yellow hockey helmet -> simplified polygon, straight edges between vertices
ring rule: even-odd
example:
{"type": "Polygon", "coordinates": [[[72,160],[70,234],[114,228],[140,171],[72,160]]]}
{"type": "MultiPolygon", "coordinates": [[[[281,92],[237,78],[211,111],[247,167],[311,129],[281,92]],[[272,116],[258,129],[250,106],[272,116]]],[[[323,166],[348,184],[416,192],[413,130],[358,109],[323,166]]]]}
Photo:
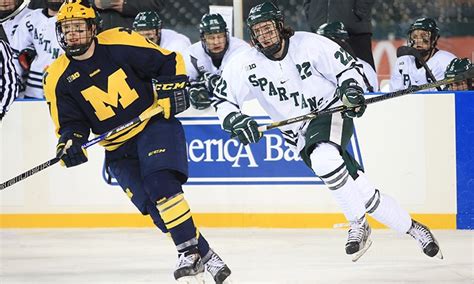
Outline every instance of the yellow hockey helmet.
{"type": "Polygon", "coordinates": [[[87,1],[79,0],[66,0],[60,8],[57,14],[57,20],[58,22],[69,19],[95,19],[96,15],[94,10],[87,1]]]}
{"type": "Polygon", "coordinates": [[[73,56],[78,56],[83,54],[88,50],[97,34],[98,28],[100,28],[97,21],[97,14],[93,7],[89,3],[88,1],[82,0],[66,0],[62,5],[57,13],[56,32],[57,38],[60,45],[65,51],[66,55],[73,56]],[[71,41],[69,43],[66,39],[69,32],[73,38],[74,37],[80,36],[79,43],[72,44],[71,41]],[[75,22],[72,29],[70,24],[78,20],[84,20],[86,24],[86,27],[79,27],[75,22]],[[63,28],[68,26],[70,27],[65,30],[63,28]]]}

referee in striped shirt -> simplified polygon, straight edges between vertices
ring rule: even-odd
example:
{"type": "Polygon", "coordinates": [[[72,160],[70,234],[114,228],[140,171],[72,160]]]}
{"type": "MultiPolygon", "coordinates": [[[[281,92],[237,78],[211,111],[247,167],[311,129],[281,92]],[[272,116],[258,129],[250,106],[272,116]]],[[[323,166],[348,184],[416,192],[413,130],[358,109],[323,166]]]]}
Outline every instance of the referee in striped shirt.
{"type": "Polygon", "coordinates": [[[2,120],[8,109],[18,95],[19,91],[19,80],[17,76],[13,62],[13,56],[12,51],[8,43],[0,39],[0,120],[2,120]]]}
{"type": "Polygon", "coordinates": [[[0,39],[0,122],[5,115],[13,101],[18,97],[20,81],[15,69],[13,61],[13,53],[11,48],[8,43],[1,23],[16,15],[29,4],[30,0],[18,0],[14,2],[14,6],[9,11],[9,6],[3,6],[0,15],[0,39]]]}

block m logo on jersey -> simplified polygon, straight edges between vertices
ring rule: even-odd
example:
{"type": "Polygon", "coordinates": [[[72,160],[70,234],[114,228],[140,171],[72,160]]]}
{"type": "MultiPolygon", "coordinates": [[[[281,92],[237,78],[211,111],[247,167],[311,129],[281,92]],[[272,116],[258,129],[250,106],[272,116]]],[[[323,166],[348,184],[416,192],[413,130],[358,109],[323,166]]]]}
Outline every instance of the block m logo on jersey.
{"type": "Polygon", "coordinates": [[[127,76],[122,69],[118,69],[108,77],[108,88],[106,92],[96,86],[92,86],[82,91],[81,92],[85,99],[90,102],[95,111],[95,114],[101,122],[116,115],[112,107],[117,108],[119,103],[125,109],[138,98],[138,94],[135,89],[130,88],[130,87],[126,81],[127,76]]]}

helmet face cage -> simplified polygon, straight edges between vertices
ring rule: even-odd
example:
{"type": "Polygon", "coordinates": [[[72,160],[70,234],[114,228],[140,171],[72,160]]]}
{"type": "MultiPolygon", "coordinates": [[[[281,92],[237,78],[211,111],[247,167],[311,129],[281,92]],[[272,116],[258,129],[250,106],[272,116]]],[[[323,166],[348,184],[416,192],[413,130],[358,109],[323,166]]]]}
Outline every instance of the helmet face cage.
{"type": "Polygon", "coordinates": [[[280,50],[282,45],[283,16],[280,10],[273,4],[269,2],[264,3],[256,6],[251,9],[247,18],[247,25],[252,43],[258,50],[267,56],[271,56],[280,50]],[[275,31],[278,38],[276,42],[269,46],[265,47],[259,42],[258,37],[263,35],[261,34],[256,34],[252,27],[259,23],[266,22],[271,21],[274,30],[268,31],[268,33],[275,31]]]}
{"type": "Polygon", "coordinates": [[[88,50],[92,43],[96,35],[95,22],[93,19],[88,19],[83,22],[85,25],[80,26],[82,21],[75,19],[68,19],[56,23],[56,33],[59,45],[64,49],[66,54],[70,56],[78,56],[84,54],[88,50]],[[83,28],[85,29],[85,36],[81,37],[80,40],[82,43],[70,46],[67,42],[66,37],[68,32],[75,32],[80,33],[84,32],[83,28]],[[73,26],[70,31],[64,31],[63,26],[66,25],[73,26]]]}
{"type": "Polygon", "coordinates": [[[227,26],[226,22],[220,14],[214,13],[216,14],[205,14],[201,19],[199,30],[200,32],[200,38],[202,46],[204,50],[211,58],[216,59],[221,59],[224,55],[228,48],[229,44],[229,38],[227,26]],[[220,33],[224,33],[226,42],[223,50],[217,53],[210,50],[209,45],[206,39],[206,35],[214,34],[218,34],[220,33]]]}
{"type": "MultiPolygon", "coordinates": [[[[445,73],[445,77],[446,79],[455,77],[457,75],[467,71],[474,67],[472,63],[468,58],[454,58],[447,67],[445,73]]],[[[448,90],[474,90],[473,82],[472,78],[461,82],[450,84],[446,86],[448,90]]]]}
{"type": "Polygon", "coordinates": [[[439,35],[439,29],[436,23],[433,19],[429,18],[420,18],[415,21],[410,27],[407,33],[408,39],[408,45],[413,47],[416,42],[412,37],[412,33],[417,30],[421,30],[429,32],[429,39],[421,39],[424,43],[429,44],[429,48],[422,51],[422,55],[424,56],[428,55],[430,51],[434,49],[440,36],[439,35]]]}
{"type": "Polygon", "coordinates": [[[132,25],[133,30],[138,32],[143,31],[147,31],[151,30],[155,31],[155,35],[151,37],[146,37],[150,40],[154,42],[159,45],[161,40],[162,21],[158,14],[154,11],[144,11],[146,12],[141,12],[136,16],[132,25]]]}
{"type": "Polygon", "coordinates": [[[81,0],[66,0],[59,10],[57,15],[56,30],[56,34],[59,44],[65,51],[66,55],[71,56],[78,56],[83,54],[88,50],[97,34],[97,14],[87,1],[85,3],[81,0]],[[72,36],[77,34],[81,37],[78,38],[79,44],[69,45],[67,38],[69,33],[73,33],[72,36]]]}

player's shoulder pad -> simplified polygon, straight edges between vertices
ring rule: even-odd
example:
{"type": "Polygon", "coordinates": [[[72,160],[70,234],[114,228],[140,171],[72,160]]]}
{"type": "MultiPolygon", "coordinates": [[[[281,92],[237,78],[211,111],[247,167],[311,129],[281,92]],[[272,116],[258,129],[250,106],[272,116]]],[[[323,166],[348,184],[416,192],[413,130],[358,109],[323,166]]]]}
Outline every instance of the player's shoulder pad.
{"type": "Polygon", "coordinates": [[[50,97],[55,95],[55,90],[59,80],[69,65],[70,61],[68,57],[64,54],[60,55],[52,64],[45,68],[45,71],[43,77],[43,87],[46,99],[50,101],[53,99],[50,97]]]}
{"type": "Polygon", "coordinates": [[[435,56],[441,59],[445,59],[450,60],[457,57],[454,54],[445,50],[439,50],[438,53],[437,51],[433,57],[435,57],[435,56]]]}
{"type": "Polygon", "coordinates": [[[167,29],[163,29],[161,30],[162,34],[162,39],[166,38],[170,38],[174,41],[179,41],[184,45],[191,46],[191,42],[189,38],[185,35],[177,32],[175,30],[167,29]]]}
{"type": "Polygon", "coordinates": [[[198,41],[198,42],[191,44],[188,48],[188,54],[195,56],[195,57],[205,53],[203,48],[202,45],[201,41],[198,41]],[[200,52],[201,51],[203,52],[200,52]]]}
{"type": "Polygon", "coordinates": [[[119,27],[117,28],[109,29],[104,31],[97,35],[98,43],[104,45],[124,45],[138,47],[154,49],[158,50],[162,53],[166,55],[173,52],[162,48],[156,44],[148,40],[144,37],[128,28],[119,27]]]}
{"type": "Polygon", "coordinates": [[[45,73],[47,73],[50,75],[54,75],[55,77],[59,77],[66,69],[70,62],[70,59],[64,54],[62,54],[54,61],[50,65],[45,68],[45,73]]]}

